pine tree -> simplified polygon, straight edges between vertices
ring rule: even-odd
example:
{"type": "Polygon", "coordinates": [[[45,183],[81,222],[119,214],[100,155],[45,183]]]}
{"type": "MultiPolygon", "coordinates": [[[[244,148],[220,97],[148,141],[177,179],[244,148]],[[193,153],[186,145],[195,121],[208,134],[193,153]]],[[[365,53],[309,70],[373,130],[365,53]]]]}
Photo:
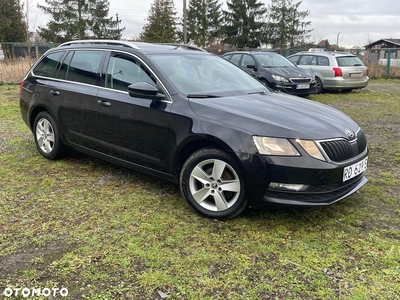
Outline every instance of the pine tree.
{"type": "Polygon", "coordinates": [[[2,48],[4,53],[5,59],[14,59],[14,52],[12,49],[12,45],[7,43],[18,42],[24,42],[26,39],[26,24],[24,20],[24,16],[22,12],[22,8],[20,5],[18,0],[0,0],[0,40],[2,43],[2,48]]]}
{"type": "Polygon", "coordinates": [[[187,17],[188,30],[188,34],[189,40],[193,41],[197,46],[206,47],[213,43],[215,39],[219,37],[222,20],[222,12],[221,8],[222,4],[217,0],[190,0],[187,17]]]}
{"type": "Polygon", "coordinates": [[[108,19],[109,7],[109,2],[105,0],[45,0],[46,5],[42,5],[38,4],[38,8],[44,11],[44,13],[51,15],[52,19],[48,22],[46,27],[39,27],[38,33],[43,39],[57,43],[61,43],[70,40],[76,39],[99,38],[120,39],[124,28],[119,28],[120,21],[115,21],[112,17],[108,19]]]}
{"type": "Polygon", "coordinates": [[[92,11],[93,15],[92,24],[92,30],[94,37],[104,39],[115,39],[117,40],[121,38],[122,32],[125,28],[119,29],[121,21],[117,19],[115,21],[113,17],[108,18],[109,12],[109,4],[107,0],[97,0],[96,3],[97,4],[92,11]]]}
{"type": "Polygon", "coordinates": [[[293,47],[297,45],[301,45],[305,43],[305,41],[310,35],[311,30],[306,29],[312,23],[302,21],[309,15],[309,11],[298,12],[298,9],[302,1],[293,4],[292,0],[272,0],[271,4],[269,7],[269,21],[268,25],[269,31],[269,43],[274,47],[279,47],[282,53],[287,46],[293,47]]]}
{"type": "Polygon", "coordinates": [[[265,25],[263,20],[267,10],[264,4],[256,0],[227,0],[228,11],[223,11],[225,20],[224,31],[226,43],[237,46],[239,48],[243,48],[248,47],[253,48],[258,47],[263,39],[263,32],[265,25]]]}
{"type": "Polygon", "coordinates": [[[164,43],[172,43],[177,42],[178,38],[177,20],[176,15],[177,13],[174,4],[174,0],[154,0],[148,15],[147,19],[147,23],[143,26],[143,30],[139,36],[141,41],[147,42],[164,43]]]}

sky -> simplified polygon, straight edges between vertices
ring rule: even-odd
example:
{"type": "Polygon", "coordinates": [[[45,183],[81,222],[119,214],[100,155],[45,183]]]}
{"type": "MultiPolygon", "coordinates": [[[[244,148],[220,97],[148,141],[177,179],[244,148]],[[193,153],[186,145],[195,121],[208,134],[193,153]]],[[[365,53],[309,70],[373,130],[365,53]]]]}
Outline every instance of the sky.
{"type": "MultiPolygon", "coordinates": [[[[338,44],[342,47],[364,46],[370,42],[376,41],[382,38],[395,38],[400,39],[400,0],[307,0],[303,0],[298,10],[311,12],[305,21],[311,21],[310,29],[314,29],[310,36],[313,41],[328,39],[330,44],[338,44]]],[[[118,18],[122,20],[121,26],[126,28],[123,34],[123,38],[134,38],[138,37],[146,21],[153,0],[109,0],[110,6],[110,16],[116,16],[118,13],[118,18]]],[[[36,3],[45,4],[45,0],[21,0],[27,1],[29,9],[29,25],[31,31],[35,31],[39,27],[44,27],[50,18],[37,8],[36,3]]],[[[174,0],[175,6],[179,16],[182,16],[183,6],[183,0],[174,0]]],[[[271,0],[259,0],[268,6],[271,0]]],[[[294,4],[301,0],[293,0],[294,4]]],[[[227,0],[221,0],[223,4],[227,0]]],[[[185,0],[188,4],[190,0],[185,0]]]]}

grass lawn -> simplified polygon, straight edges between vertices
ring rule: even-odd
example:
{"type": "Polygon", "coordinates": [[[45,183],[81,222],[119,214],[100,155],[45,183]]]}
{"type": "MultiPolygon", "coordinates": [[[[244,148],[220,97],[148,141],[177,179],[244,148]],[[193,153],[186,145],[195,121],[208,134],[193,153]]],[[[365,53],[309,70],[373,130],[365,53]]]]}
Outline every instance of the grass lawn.
{"type": "Polygon", "coordinates": [[[398,299],[400,291],[400,93],[392,88],[400,82],[379,80],[371,83],[368,89],[350,93],[333,93],[309,96],[314,100],[334,106],[351,116],[365,131],[370,148],[368,176],[369,183],[356,194],[328,207],[298,209],[292,208],[272,208],[259,211],[249,210],[231,221],[215,221],[197,216],[185,203],[176,185],[73,152],[60,161],[49,161],[38,155],[32,135],[20,118],[17,85],[0,86],[0,299],[6,288],[68,288],[68,299],[160,299],[168,295],[168,299],[357,299],[398,299]]]}

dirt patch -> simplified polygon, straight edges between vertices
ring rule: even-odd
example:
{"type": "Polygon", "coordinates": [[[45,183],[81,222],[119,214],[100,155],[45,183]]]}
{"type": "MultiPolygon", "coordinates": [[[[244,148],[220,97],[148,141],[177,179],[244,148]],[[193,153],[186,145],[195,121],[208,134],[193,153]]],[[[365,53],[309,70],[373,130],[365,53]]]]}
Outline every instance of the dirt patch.
{"type": "Polygon", "coordinates": [[[361,92],[377,92],[396,93],[400,93],[400,80],[399,83],[386,83],[370,82],[367,87],[359,90],[361,92]]]}
{"type": "Polygon", "coordinates": [[[48,264],[53,261],[59,258],[63,254],[67,252],[71,247],[59,242],[52,242],[42,248],[28,248],[15,253],[0,257],[0,280],[5,279],[11,275],[19,271],[25,270],[30,268],[32,264],[32,260],[36,258],[43,258],[43,263],[48,264]]]}

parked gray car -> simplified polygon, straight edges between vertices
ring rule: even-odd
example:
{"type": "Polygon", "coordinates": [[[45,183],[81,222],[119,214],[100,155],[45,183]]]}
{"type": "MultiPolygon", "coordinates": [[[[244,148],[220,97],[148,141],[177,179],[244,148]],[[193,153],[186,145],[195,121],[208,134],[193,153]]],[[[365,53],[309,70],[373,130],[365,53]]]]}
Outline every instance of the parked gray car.
{"type": "Polygon", "coordinates": [[[309,70],[313,72],[315,76],[315,93],[321,93],[325,90],[331,90],[336,91],[340,90],[344,92],[349,92],[355,89],[363,88],[367,86],[369,81],[368,73],[368,69],[358,57],[350,53],[335,51],[336,52],[326,51],[317,52],[311,51],[307,51],[297,53],[288,57],[289,60],[300,68],[309,70]]]}

